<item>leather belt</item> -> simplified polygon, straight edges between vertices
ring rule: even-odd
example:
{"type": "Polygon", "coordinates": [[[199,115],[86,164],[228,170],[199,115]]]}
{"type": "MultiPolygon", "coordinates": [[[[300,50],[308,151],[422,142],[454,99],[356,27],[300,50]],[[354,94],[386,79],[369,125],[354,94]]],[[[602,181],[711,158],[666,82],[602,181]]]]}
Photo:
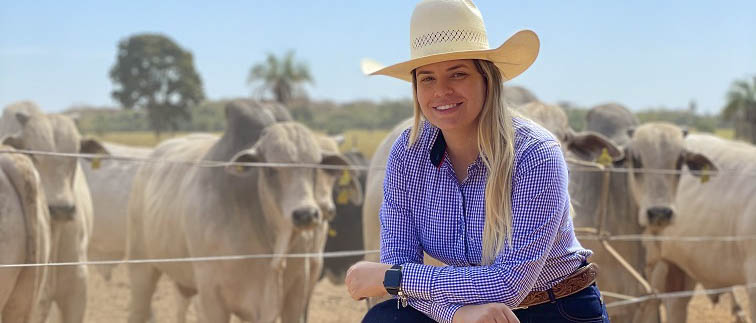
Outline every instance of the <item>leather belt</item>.
{"type": "Polygon", "coordinates": [[[563,298],[576,293],[592,285],[595,281],[598,274],[598,265],[591,263],[580,268],[575,272],[565,278],[550,289],[545,291],[531,291],[526,297],[515,309],[525,309],[529,307],[542,304],[547,303],[553,300],[563,298]],[[553,299],[549,295],[550,291],[553,295],[553,299]]]}

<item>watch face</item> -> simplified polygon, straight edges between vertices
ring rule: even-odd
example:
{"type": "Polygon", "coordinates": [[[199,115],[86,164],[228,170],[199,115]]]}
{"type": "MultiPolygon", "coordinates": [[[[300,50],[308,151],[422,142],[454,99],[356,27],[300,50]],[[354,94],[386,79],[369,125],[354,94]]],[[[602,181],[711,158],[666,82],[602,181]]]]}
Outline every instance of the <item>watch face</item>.
{"type": "Polygon", "coordinates": [[[384,287],[389,288],[399,288],[401,281],[401,273],[399,270],[395,269],[389,269],[388,271],[387,269],[384,279],[384,287]]]}

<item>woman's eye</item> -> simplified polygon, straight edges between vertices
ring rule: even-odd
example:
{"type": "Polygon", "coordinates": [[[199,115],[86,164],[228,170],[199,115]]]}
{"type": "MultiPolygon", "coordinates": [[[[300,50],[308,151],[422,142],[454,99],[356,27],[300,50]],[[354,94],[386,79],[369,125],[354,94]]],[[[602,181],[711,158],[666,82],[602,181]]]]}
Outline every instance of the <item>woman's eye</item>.
{"type": "Polygon", "coordinates": [[[452,74],[452,78],[457,79],[463,78],[468,75],[465,73],[459,72],[455,72],[457,73],[452,74]]]}
{"type": "Polygon", "coordinates": [[[429,77],[425,77],[421,78],[421,82],[426,83],[427,83],[433,80],[433,77],[427,76],[429,77]]]}

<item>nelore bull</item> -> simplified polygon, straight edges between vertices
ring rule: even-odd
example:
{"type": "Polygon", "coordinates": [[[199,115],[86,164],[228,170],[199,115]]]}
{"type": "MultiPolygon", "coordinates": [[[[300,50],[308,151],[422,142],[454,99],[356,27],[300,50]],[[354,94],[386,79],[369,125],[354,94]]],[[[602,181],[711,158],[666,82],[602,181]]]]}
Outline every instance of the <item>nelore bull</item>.
{"type": "MultiPolygon", "coordinates": [[[[306,304],[301,294],[311,292],[310,284],[319,276],[307,271],[308,260],[284,257],[286,253],[322,250],[323,236],[327,231],[327,213],[334,209],[331,197],[334,181],[342,175],[342,170],[317,169],[309,167],[259,167],[231,165],[224,167],[202,167],[181,163],[144,164],[136,174],[129,204],[129,232],[128,257],[135,259],[191,257],[257,254],[276,254],[275,258],[222,261],[140,264],[130,264],[131,289],[129,322],[144,322],[151,316],[150,301],[158,278],[165,273],[186,296],[198,295],[199,314],[205,322],[228,322],[232,314],[246,321],[273,322],[280,316],[286,323],[300,318],[306,304]],[[296,305],[290,297],[299,298],[296,305]]],[[[222,137],[199,135],[169,140],[155,148],[150,158],[196,162],[258,162],[291,164],[348,165],[348,161],[338,152],[325,146],[309,129],[298,123],[286,121],[282,108],[255,102],[239,100],[226,105],[227,128],[222,137]]]]}

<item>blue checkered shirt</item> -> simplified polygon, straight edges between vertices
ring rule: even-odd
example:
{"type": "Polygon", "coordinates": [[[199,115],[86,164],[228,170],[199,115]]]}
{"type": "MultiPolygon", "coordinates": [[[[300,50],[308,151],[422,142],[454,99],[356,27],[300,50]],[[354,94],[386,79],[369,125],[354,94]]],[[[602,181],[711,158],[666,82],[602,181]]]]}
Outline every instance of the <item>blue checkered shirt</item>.
{"type": "Polygon", "coordinates": [[[394,143],[388,159],[384,187],[384,201],[380,210],[381,230],[381,263],[403,264],[401,287],[409,298],[409,304],[438,322],[451,322],[456,310],[467,304],[502,303],[515,308],[531,290],[542,291],[550,288],[575,270],[593,253],[581,246],[575,236],[569,211],[568,172],[558,141],[546,130],[530,121],[514,117],[515,141],[515,159],[512,180],[512,242],[499,253],[492,265],[481,267],[482,251],[482,235],[485,217],[484,201],[487,170],[480,158],[467,167],[468,177],[459,183],[446,153],[446,147],[441,131],[426,121],[415,145],[408,148],[409,128],[394,143]],[[435,267],[423,264],[423,251],[445,263],[446,267],[435,267]]]}

